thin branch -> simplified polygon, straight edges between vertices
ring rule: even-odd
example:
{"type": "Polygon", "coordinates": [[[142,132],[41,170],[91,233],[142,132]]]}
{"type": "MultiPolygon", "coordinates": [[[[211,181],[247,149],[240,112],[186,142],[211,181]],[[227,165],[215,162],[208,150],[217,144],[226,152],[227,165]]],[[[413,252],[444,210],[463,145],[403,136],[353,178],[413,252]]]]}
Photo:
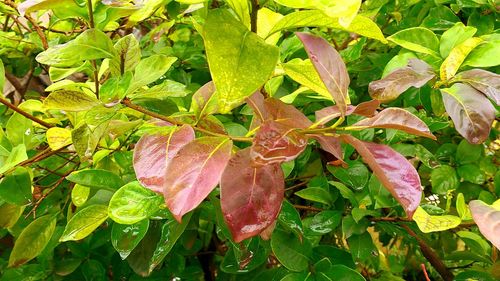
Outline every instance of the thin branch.
{"type": "Polygon", "coordinates": [[[421,267],[423,272],[426,279],[426,281],[431,281],[426,270],[426,268],[424,264],[421,264],[421,267]]]}
{"type": "Polygon", "coordinates": [[[55,150],[48,148],[45,149],[33,157],[24,161],[21,162],[14,167],[8,170],[2,174],[0,174],[0,179],[1,179],[7,174],[13,171],[16,167],[25,166],[41,161],[51,156],[55,155],[65,148],[65,147],[55,150]]]}
{"type": "MultiPolygon", "coordinates": [[[[33,26],[35,30],[40,38],[42,45],[45,50],[48,49],[48,42],[46,37],[42,30],[38,24],[29,14],[25,14],[24,16],[33,26]]],[[[4,3],[13,8],[17,10],[17,5],[13,2],[9,0],[5,0],[4,3]]]]}
{"type": "Polygon", "coordinates": [[[1,103],[5,105],[9,108],[16,112],[33,121],[47,128],[51,128],[54,127],[54,126],[30,114],[24,111],[13,104],[9,102],[9,101],[2,97],[0,97],[0,103],[1,103]]]}
{"type": "Polygon", "coordinates": [[[303,181],[305,182],[301,182],[297,184],[291,186],[287,188],[285,188],[285,192],[288,191],[292,190],[296,188],[304,186],[308,184],[308,181],[303,181]]]}
{"type": "Polygon", "coordinates": [[[251,2],[251,13],[250,17],[251,25],[251,31],[255,33],[257,32],[257,20],[258,10],[260,9],[259,2],[258,0],[250,0],[251,2]]]}
{"type": "Polygon", "coordinates": [[[454,278],[454,276],[450,270],[446,266],[433,249],[409,227],[404,224],[400,225],[407,231],[409,235],[413,236],[417,241],[423,255],[436,270],[441,276],[445,281],[452,281],[454,278]]]}
{"type": "Polygon", "coordinates": [[[94,22],[93,9],[92,2],[91,0],[87,0],[87,4],[89,17],[89,24],[90,28],[94,28],[95,26],[94,22]]]}
{"type": "Polygon", "coordinates": [[[310,211],[319,212],[323,211],[323,209],[310,206],[296,205],[292,205],[297,209],[298,209],[310,211]]]}

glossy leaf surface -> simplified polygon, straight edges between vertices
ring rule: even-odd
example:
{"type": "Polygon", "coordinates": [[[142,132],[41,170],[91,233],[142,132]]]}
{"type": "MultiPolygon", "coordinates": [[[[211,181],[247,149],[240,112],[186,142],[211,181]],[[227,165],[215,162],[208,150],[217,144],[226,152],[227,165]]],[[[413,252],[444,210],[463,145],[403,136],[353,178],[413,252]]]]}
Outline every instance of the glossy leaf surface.
{"type": "Polygon", "coordinates": [[[221,137],[203,137],[194,140],[180,149],[176,155],[170,162],[166,170],[166,174],[163,192],[167,206],[178,221],[181,221],[182,216],[199,205],[205,198],[217,185],[231,155],[232,143],[229,139],[221,137]]]}
{"type": "Polygon", "coordinates": [[[155,192],[162,193],[164,187],[165,175],[168,163],[184,145],[194,140],[194,130],[189,126],[185,125],[178,129],[174,129],[167,133],[145,134],[141,138],[137,143],[134,150],[134,156],[133,160],[135,173],[137,178],[142,185],[155,192]]]}
{"type": "Polygon", "coordinates": [[[465,84],[457,83],[452,86],[452,87],[441,90],[445,107],[454,124],[457,131],[472,144],[478,144],[484,142],[488,136],[491,129],[491,125],[495,117],[495,110],[493,106],[486,97],[472,87],[465,84]]]}
{"type": "Polygon", "coordinates": [[[11,173],[5,176],[0,183],[0,198],[6,202],[13,204],[20,205],[25,205],[29,203],[32,198],[31,186],[32,184],[30,175],[27,169],[23,167],[16,167],[16,169],[11,173]]]}
{"type": "Polygon", "coordinates": [[[113,246],[119,254],[122,259],[128,258],[128,256],[144,237],[146,234],[149,227],[149,221],[150,220],[146,219],[131,225],[126,225],[115,223],[112,228],[111,237],[111,241],[113,246]]]}
{"type": "Polygon", "coordinates": [[[108,217],[108,207],[105,205],[89,205],[75,214],[69,221],[62,235],[59,240],[60,242],[81,240],[89,235],[105,221],[108,217]]]}
{"type": "Polygon", "coordinates": [[[422,190],[419,176],[416,170],[407,159],[389,147],[385,145],[366,142],[361,141],[349,135],[343,135],[342,139],[353,146],[372,170],[377,177],[403,207],[408,217],[411,217],[419,205],[422,194],[422,190]]]}
{"type": "Polygon", "coordinates": [[[426,28],[422,27],[412,27],[399,31],[387,38],[387,40],[397,44],[409,50],[427,54],[435,56],[440,56],[438,55],[439,47],[439,40],[435,34],[430,30],[426,28]]]}
{"type": "Polygon", "coordinates": [[[94,169],[89,169],[87,170],[82,170],[75,172],[71,173],[66,179],[72,182],[82,185],[90,187],[98,188],[115,190],[119,188],[124,185],[123,180],[117,175],[111,172],[106,170],[94,169]]]}
{"type": "Polygon", "coordinates": [[[440,76],[441,80],[449,80],[454,76],[465,59],[470,52],[483,41],[482,39],[477,37],[473,37],[466,40],[462,43],[453,48],[447,58],[445,59],[440,68],[440,76]]]}
{"type": "Polygon", "coordinates": [[[221,206],[224,218],[232,234],[233,238],[237,243],[243,240],[257,235],[274,223],[279,213],[284,194],[284,179],[283,172],[279,164],[273,164],[255,167],[250,156],[250,149],[246,148],[237,152],[230,160],[223,173],[221,179],[221,206]]]}

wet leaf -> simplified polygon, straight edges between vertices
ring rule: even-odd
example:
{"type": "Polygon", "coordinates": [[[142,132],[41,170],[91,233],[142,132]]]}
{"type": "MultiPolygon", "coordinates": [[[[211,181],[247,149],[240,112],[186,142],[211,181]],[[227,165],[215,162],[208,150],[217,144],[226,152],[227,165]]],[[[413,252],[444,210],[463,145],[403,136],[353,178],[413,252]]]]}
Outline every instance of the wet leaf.
{"type": "Polygon", "coordinates": [[[500,235],[498,235],[500,232],[500,208],[495,208],[479,200],[473,200],[468,204],[474,220],[478,226],[481,233],[498,249],[500,249],[500,235]]]}
{"type": "Polygon", "coordinates": [[[108,217],[108,207],[105,205],[89,205],[75,214],[69,221],[62,235],[59,240],[60,242],[81,240],[89,235],[103,223],[108,217]]]}
{"type": "Polygon", "coordinates": [[[426,124],[416,116],[405,110],[400,108],[386,108],[374,116],[375,117],[367,118],[357,122],[349,127],[350,129],[360,130],[368,128],[387,128],[400,130],[411,134],[430,138],[436,140],[436,138],[430,131],[426,124]]]}
{"type": "Polygon", "coordinates": [[[180,149],[174,158],[171,159],[167,167],[163,191],[166,203],[168,207],[176,219],[180,222],[183,215],[197,207],[205,198],[217,185],[226,166],[231,156],[232,141],[227,138],[221,137],[202,137],[192,141],[180,149]]]}
{"type": "Polygon", "coordinates": [[[465,84],[457,83],[448,88],[440,90],[443,95],[443,100],[446,110],[453,121],[458,132],[472,144],[478,144],[483,142],[487,139],[491,129],[491,125],[495,117],[495,110],[493,106],[486,97],[472,87],[465,84]]]}
{"type": "Polygon", "coordinates": [[[128,258],[128,256],[144,237],[146,234],[149,227],[149,221],[150,220],[146,219],[131,225],[126,225],[115,223],[113,225],[111,235],[111,241],[113,246],[119,254],[122,259],[128,258]]]}
{"type": "Polygon", "coordinates": [[[348,93],[348,89],[350,81],[346,67],[340,55],[325,39],[306,33],[296,33],[297,37],[302,41],[310,59],[321,79],[332,96],[337,105],[342,116],[344,116],[347,110],[347,106],[350,102],[348,93]]]}
{"type": "Polygon", "coordinates": [[[165,174],[167,169],[168,163],[177,153],[183,146],[195,139],[194,130],[188,124],[181,127],[173,129],[166,134],[160,132],[153,134],[144,134],[135,146],[134,151],[133,165],[137,178],[142,185],[155,192],[162,193],[165,185],[165,174]]]}
{"type": "Polygon", "coordinates": [[[430,66],[424,62],[417,59],[410,59],[407,66],[395,70],[382,79],[376,81],[370,82],[368,89],[371,97],[382,102],[388,102],[397,98],[401,94],[411,87],[419,88],[423,86],[435,76],[430,66]]]}
{"type": "Polygon", "coordinates": [[[281,264],[288,269],[292,271],[301,271],[307,268],[309,259],[309,257],[312,253],[310,242],[306,239],[300,240],[297,236],[292,233],[288,233],[278,229],[274,231],[271,240],[271,247],[274,254],[281,264]]]}
{"type": "Polygon", "coordinates": [[[500,105],[500,76],[498,74],[480,69],[473,69],[467,71],[461,72],[456,75],[453,80],[464,82],[475,88],[477,90],[481,92],[489,98],[493,100],[497,105],[500,105]]]}
{"type": "Polygon", "coordinates": [[[224,218],[232,234],[234,241],[238,243],[243,240],[257,235],[274,223],[279,213],[284,194],[284,179],[283,172],[279,164],[273,164],[255,167],[250,156],[250,149],[246,148],[237,152],[230,160],[221,178],[221,206],[224,218]]]}
{"type": "Polygon", "coordinates": [[[403,207],[408,217],[411,218],[416,209],[419,205],[422,194],[422,190],[419,176],[416,170],[408,160],[388,146],[384,145],[366,142],[361,141],[349,135],[342,135],[342,139],[353,146],[358,152],[384,186],[396,199],[403,207]]]}

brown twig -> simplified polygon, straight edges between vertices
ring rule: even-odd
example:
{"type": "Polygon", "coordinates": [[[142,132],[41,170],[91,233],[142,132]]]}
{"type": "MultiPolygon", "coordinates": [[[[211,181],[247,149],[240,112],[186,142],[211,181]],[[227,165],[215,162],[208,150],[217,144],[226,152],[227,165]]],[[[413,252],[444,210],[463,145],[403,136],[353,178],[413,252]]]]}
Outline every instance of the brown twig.
{"type": "Polygon", "coordinates": [[[307,185],[309,183],[306,181],[302,182],[301,182],[297,184],[291,186],[285,189],[285,193],[287,191],[293,190],[293,189],[307,185]]]}
{"type": "Polygon", "coordinates": [[[5,105],[9,108],[16,112],[33,121],[47,128],[51,128],[54,127],[54,126],[30,114],[24,111],[13,104],[9,102],[9,101],[2,97],[0,97],[0,103],[1,103],[5,105]]]}
{"type": "MultiPolygon", "coordinates": [[[[44,49],[48,49],[48,42],[46,37],[42,30],[38,24],[30,15],[26,14],[24,16],[32,25],[40,38],[42,45],[44,49]]],[[[4,0],[4,3],[13,8],[17,10],[17,5],[13,2],[10,0],[4,0]]]]}
{"type": "Polygon", "coordinates": [[[297,209],[305,210],[310,211],[319,212],[323,211],[323,209],[310,206],[298,205],[294,204],[293,206],[297,209]]]}
{"type": "Polygon", "coordinates": [[[408,226],[404,224],[400,224],[408,233],[410,235],[416,239],[423,255],[436,270],[441,276],[445,281],[451,281],[454,279],[454,275],[452,273],[441,260],[434,250],[408,226]]]}
{"type": "Polygon", "coordinates": [[[4,173],[0,175],[0,179],[1,179],[7,174],[13,171],[16,167],[25,166],[41,161],[51,156],[55,155],[65,148],[66,147],[64,147],[57,150],[53,150],[49,148],[47,148],[43,150],[39,153],[33,157],[24,161],[21,162],[14,167],[8,170],[4,173]]]}
{"type": "Polygon", "coordinates": [[[257,22],[258,10],[260,9],[259,2],[258,0],[251,0],[251,13],[250,15],[251,31],[255,33],[257,32],[257,22]]]}

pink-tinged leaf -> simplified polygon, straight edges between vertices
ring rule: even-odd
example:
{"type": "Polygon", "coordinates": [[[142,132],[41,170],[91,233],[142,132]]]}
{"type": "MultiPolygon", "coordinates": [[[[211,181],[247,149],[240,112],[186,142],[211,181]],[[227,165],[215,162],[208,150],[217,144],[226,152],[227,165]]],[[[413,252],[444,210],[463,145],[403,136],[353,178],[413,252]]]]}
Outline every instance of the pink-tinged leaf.
{"type": "Polygon", "coordinates": [[[388,108],[383,110],[377,114],[373,117],[364,119],[350,126],[351,129],[380,128],[387,128],[400,130],[411,134],[430,138],[435,140],[436,138],[430,131],[426,124],[416,116],[405,110],[398,108],[388,108]]]}
{"type": "Polygon", "coordinates": [[[494,101],[498,105],[500,105],[500,76],[498,74],[480,69],[474,69],[466,71],[457,74],[452,80],[464,82],[470,85],[494,101]]]}
{"type": "Polygon", "coordinates": [[[195,113],[198,119],[207,115],[212,114],[217,112],[217,103],[213,97],[216,90],[214,84],[211,80],[201,87],[193,94],[190,111],[195,113]]]}
{"type": "Polygon", "coordinates": [[[500,250],[500,210],[494,208],[490,206],[479,200],[474,200],[469,203],[469,207],[474,221],[475,221],[478,226],[480,231],[496,248],[500,250]]]}
{"type": "Polygon", "coordinates": [[[379,100],[383,102],[388,102],[397,98],[401,94],[411,87],[419,88],[425,85],[430,80],[435,77],[435,74],[430,66],[426,63],[417,59],[410,59],[407,66],[397,69],[382,79],[369,83],[369,92],[372,98],[379,100]]]}
{"type": "Polygon", "coordinates": [[[297,32],[296,35],[301,40],[310,59],[321,79],[332,96],[338,107],[342,116],[346,113],[349,99],[348,92],[348,88],[350,81],[346,67],[339,53],[323,38],[306,33],[297,32]]]}
{"type": "Polygon", "coordinates": [[[264,101],[265,108],[273,118],[275,120],[290,127],[296,128],[300,128],[304,129],[312,125],[312,122],[299,110],[292,105],[288,105],[280,100],[272,98],[269,98],[264,101]]]}
{"type": "MultiPolygon", "coordinates": [[[[368,117],[372,117],[376,113],[381,101],[376,100],[369,100],[371,101],[362,102],[356,106],[348,105],[347,108],[346,115],[350,115],[353,114],[368,117]]],[[[337,105],[324,108],[315,112],[316,121],[323,125],[332,120],[341,116],[340,110],[337,105]]]]}
{"type": "Polygon", "coordinates": [[[456,83],[449,88],[441,89],[444,105],[446,110],[453,121],[456,129],[463,137],[473,144],[478,144],[483,142],[488,138],[492,124],[495,118],[495,109],[488,99],[474,88],[466,84],[456,83]]]}
{"type": "MultiPolygon", "coordinates": [[[[179,128],[171,130],[168,134],[163,133],[149,134],[143,135],[134,148],[133,163],[134,168],[137,178],[142,185],[151,190],[158,193],[162,193],[165,179],[165,173],[169,160],[173,158],[182,147],[193,140],[195,136],[193,129],[189,125],[185,125],[179,128]]],[[[161,126],[166,126],[163,122],[161,126]]]]}
{"type": "Polygon", "coordinates": [[[343,149],[342,151],[340,140],[338,137],[321,135],[322,134],[315,134],[313,135],[308,135],[313,139],[317,140],[323,150],[331,154],[337,158],[343,166],[347,164],[343,161],[344,156],[343,149]]]}
{"type": "Polygon", "coordinates": [[[248,98],[247,99],[247,103],[253,110],[255,115],[260,122],[264,121],[272,118],[270,114],[265,107],[265,98],[260,91],[256,91],[253,95],[248,98]]]}
{"type": "Polygon", "coordinates": [[[307,147],[307,139],[304,135],[297,133],[295,129],[285,124],[275,121],[270,120],[261,124],[261,125],[254,138],[250,153],[251,157],[256,164],[265,165],[275,163],[280,163],[293,160],[307,147]]]}
{"type": "Polygon", "coordinates": [[[237,152],[230,160],[221,178],[221,206],[224,218],[231,232],[235,242],[240,242],[245,239],[258,235],[270,227],[272,232],[272,226],[278,216],[284,196],[284,177],[283,172],[279,164],[273,164],[261,166],[255,166],[250,156],[250,149],[246,148],[237,152]]]}
{"type": "Polygon", "coordinates": [[[175,218],[180,222],[183,215],[197,207],[205,198],[217,185],[226,166],[231,156],[232,142],[230,139],[222,137],[202,137],[192,141],[180,149],[173,159],[172,158],[167,166],[163,192],[167,206],[175,218]]]}
{"type": "Polygon", "coordinates": [[[388,146],[384,145],[361,141],[349,135],[342,135],[341,138],[347,143],[353,146],[361,156],[384,186],[390,192],[403,207],[408,217],[411,218],[419,205],[422,194],[421,182],[417,171],[407,159],[397,152],[388,146]]]}

